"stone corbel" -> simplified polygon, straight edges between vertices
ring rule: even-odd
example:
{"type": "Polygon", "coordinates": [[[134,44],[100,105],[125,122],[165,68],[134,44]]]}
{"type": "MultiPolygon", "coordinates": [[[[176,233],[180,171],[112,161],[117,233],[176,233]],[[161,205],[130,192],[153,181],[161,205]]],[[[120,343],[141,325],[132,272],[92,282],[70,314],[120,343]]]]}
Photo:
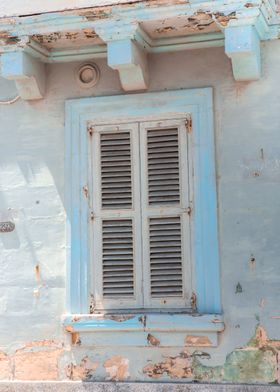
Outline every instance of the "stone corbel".
{"type": "Polygon", "coordinates": [[[133,23],[124,26],[115,22],[113,24],[109,22],[102,25],[101,27],[97,27],[96,30],[99,35],[107,44],[107,60],[110,67],[118,71],[122,87],[126,91],[133,91],[146,90],[148,87],[148,67],[147,56],[142,39],[140,39],[141,35],[138,29],[138,24],[133,23]]]}
{"type": "Polygon", "coordinates": [[[15,81],[19,96],[25,100],[35,100],[43,98],[45,90],[45,65],[41,62],[20,49],[16,51],[5,52],[0,55],[0,76],[7,79],[15,81]]]}
{"type": "Polygon", "coordinates": [[[251,25],[245,26],[225,27],[225,51],[227,55],[231,60],[234,78],[238,81],[247,81],[256,80],[261,77],[261,62],[260,39],[255,27],[251,25]]]}

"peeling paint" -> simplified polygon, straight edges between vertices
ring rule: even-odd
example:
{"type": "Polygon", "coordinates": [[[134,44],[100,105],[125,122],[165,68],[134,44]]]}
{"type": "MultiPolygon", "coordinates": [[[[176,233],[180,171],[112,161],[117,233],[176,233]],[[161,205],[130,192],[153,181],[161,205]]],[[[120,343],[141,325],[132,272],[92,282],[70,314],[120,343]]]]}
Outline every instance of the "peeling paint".
{"type": "Polygon", "coordinates": [[[75,381],[84,380],[88,380],[92,377],[98,366],[98,363],[92,362],[89,358],[88,356],[87,356],[83,358],[79,364],[74,364],[72,363],[67,366],[65,370],[66,375],[70,380],[75,381]]]}
{"type": "Polygon", "coordinates": [[[107,314],[109,315],[104,315],[104,319],[107,319],[119,322],[123,322],[134,318],[135,317],[134,315],[126,314],[107,314]]]}
{"type": "Polygon", "coordinates": [[[112,381],[121,381],[126,380],[129,376],[129,361],[128,359],[121,356],[115,356],[105,361],[103,365],[106,371],[109,375],[108,379],[112,381]]]}
{"type": "Polygon", "coordinates": [[[147,341],[150,345],[155,346],[159,346],[160,344],[160,340],[156,338],[156,337],[151,334],[148,334],[147,337],[147,341]]]}
{"type": "Polygon", "coordinates": [[[166,358],[165,360],[156,364],[150,364],[146,366],[143,370],[144,374],[151,378],[159,378],[164,375],[168,375],[171,378],[193,378],[192,367],[192,361],[190,356],[188,352],[183,352],[178,355],[179,356],[166,358]]]}
{"type": "Polygon", "coordinates": [[[59,376],[58,363],[59,357],[63,350],[61,344],[48,340],[43,341],[37,341],[28,343],[22,348],[17,350],[13,358],[14,364],[14,380],[57,380],[59,376]]]}
{"type": "Polygon", "coordinates": [[[210,347],[212,346],[212,342],[210,340],[207,336],[197,336],[190,335],[186,336],[184,341],[185,345],[185,346],[194,347],[210,347]]]}
{"type": "Polygon", "coordinates": [[[226,27],[229,22],[229,21],[233,19],[237,19],[236,14],[236,12],[233,12],[227,15],[223,14],[225,13],[216,12],[218,13],[214,13],[215,19],[221,26],[226,27]]]}
{"type": "Polygon", "coordinates": [[[7,354],[3,352],[0,352],[0,380],[7,380],[11,379],[12,370],[11,366],[11,362],[7,354]]]}
{"type": "Polygon", "coordinates": [[[279,377],[278,372],[280,341],[269,339],[265,330],[262,326],[258,326],[253,337],[246,346],[238,348],[227,355],[224,365],[220,366],[208,366],[201,363],[199,359],[210,359],[210,355],[206,353],[196,351],[191,354],[187,351],[181,352],[178,356],[166,358],[161,362],[153,364],[149,364],[143,369],[143,373],[152,378],[159,378],[166,375],[172,378],[190,378],[191,380],[217,382],[243,382],[247,383],[254,382],[278,383],[279,377]]]}

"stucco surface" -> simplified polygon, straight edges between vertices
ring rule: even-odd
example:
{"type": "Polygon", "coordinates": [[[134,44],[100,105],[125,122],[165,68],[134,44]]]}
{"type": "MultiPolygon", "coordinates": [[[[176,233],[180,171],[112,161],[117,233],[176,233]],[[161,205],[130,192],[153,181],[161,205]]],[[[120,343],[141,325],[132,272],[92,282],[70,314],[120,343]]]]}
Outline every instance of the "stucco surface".
{"type": "MultiPolygon", "coordinates": [[[[279,131],[280,127],[279,104],[279,70],[280,42],[274,41],[263,45],[263,77],[258,82],[238,83],[233,80],[230,62],[221,48],[190,51],[150,56],[150,91],[212,86],[214,90],[214,102],[221,269],[222,299],[226,329],[222,334],[217,348],[187,349],[153,347],[143,348],[118,346],[110,347],[92,345],[90,334],[77,337],[72,344],[69,335],[62,330],[61,317],[65,311],[66,258],[65,239],[64,172],[64,101],[70,98],[118,94],[122,93],[117,73],[107,67],[105,60],[96,61],[101,71],[100,83],[92,90],[80,89],[75,80],[75,70],[78,64],[47,65],[47,91],[45,99],[32,103],[20,101],[10,106],[0,106],[0,215],[2,221],[11,220],[16,224],[14,232],[0,234],[0,315],[0,379],[28,380],[75,380],[190,381],[194,379],[201,381],[214,381],[272,383],[278,380],[280,336],[279,278],[280,270],[279,258],[280,246],[279,238],[280,188],[279,131]]],[[[17,94],[13,83],[0,79],[1,100],[12,97],[17,94]]]]}

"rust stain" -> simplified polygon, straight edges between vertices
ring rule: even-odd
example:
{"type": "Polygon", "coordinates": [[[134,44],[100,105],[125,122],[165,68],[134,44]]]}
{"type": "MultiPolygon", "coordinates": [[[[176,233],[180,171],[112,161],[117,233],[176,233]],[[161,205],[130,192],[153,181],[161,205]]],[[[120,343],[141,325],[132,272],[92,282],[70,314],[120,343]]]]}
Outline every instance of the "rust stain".
{"type": "MultiPolygon", "coordinates": [[[[94,296],[92,293],[90,296],[90,302],[89,313],[92,314],[94,313],[95,309],[95,301],[94,296]]],[[[93,213],[91,213],[91,220],[95,219],[94,218],[93,213]]]]}
{"type": "Polygon", "coordinates": [[[187,336],[186,336],[184,341],[185,345],[185,346],[194,347],[211,347],[212,345],[212,343],[207,336],[197,336],[189,335],[187,336]]]}
{"type": "Polygon", "coordinates": [[[71,339],[72,345],[81,345],[81,341],[80,338],[79,333],[75,332],[71,334],[71,339]]]}
{"type": "Polygon", "coordinates": [[[192,133],[192,125],[193,127],[192,121],[192,117],[190,117],[186,119],[186,124],[185,122],[186,128],[188,133],[192,133]]]}
{"type": "Polygon", "coordinates": [[[86,185],[84,186],[83,187],[83,192],[85,197],[88,198],[89,190],[87,185],[86,185]]]}
{"type": "Polygon", "coordinates": [[[140,316],[138,320],[143,324],[144,328],[146,328],[146,326],[147,316],[145,315],[141,316],[140,316]]]}
{"type": "Polygon", "coordinates": [[[94,126],[93,125],[89,125],[87,129],[88,133],[91,138],[92,135],[94,130],[94,126]]]}
{"type": "Polygon", "coordinates": [[[148,377],[155,378],[159,378],[163,375],[167,375],[173,379],[182,378],[192,378],[193,374],[191,364],[191,358],[187,352],[183,352],[175,357],[167,357],[164,361],[154,364],[149,364],[143,369],[144,375],[145,373],[148,377]]]}
{"type": "Polygon", "coordinates": [[[86,380],[90,379],[96,370],[98,366],[98,363],[94,362],[91,361],[87,355],[86,357],[85,357],[81,360],[80,364],[74,364],[72,363],[67,366],[66,365],[65,371],[66,375],[69,379],[73,381],[86,380]]]}
{"type": "Polygon", "coordinates": [[[35,268],[35,274],[37,283],[40,284],[41,280],[40,270],[40,266],[38,265],[36,265],[35,268]]]}
{"type": "Polygon", "coordinates": [[[109,376],[109,380],[114,381],[121,381],[126,380],[129,376],[129,361],[128,359],[121,356],[113,356],[113,357],[105,361],[103,365],[105,369],[109,376]]]}
{"type": "Polygon", "coordinates": [[[196,311],[197,309],[197,297],[195,293],[193,291],[191,298],[191,306],[192,310],[196,311]]]}
{"type": "Polygon", "coordinates": [[[149,333],[147,336],[147,341],[150,345],[155,346],[159,346],[160,344],[160,340],[156,338],[156,337],[149,333]]]}

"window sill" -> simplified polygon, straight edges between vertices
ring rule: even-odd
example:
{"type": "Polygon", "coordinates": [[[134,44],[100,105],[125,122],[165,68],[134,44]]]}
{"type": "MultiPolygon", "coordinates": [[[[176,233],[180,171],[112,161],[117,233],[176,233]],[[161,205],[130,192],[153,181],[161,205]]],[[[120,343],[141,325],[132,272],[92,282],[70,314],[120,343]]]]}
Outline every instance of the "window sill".
{"type": "Polygon", "coordinates": [[[80,338],[79,341],[85,344],[104,346],[113,345],[136,346],[183,347],[216,347],[218,344],[218,333],[224,331],[224,323],[221,315],[207,314],[208,315],[175,314],[158,314],[154,313],[140,314],[112,314],[108,315],[104,314],[88,315],[65,315],[63,318],[63,324],[65,331],[74,334],[79,334],[80,338]]]}

